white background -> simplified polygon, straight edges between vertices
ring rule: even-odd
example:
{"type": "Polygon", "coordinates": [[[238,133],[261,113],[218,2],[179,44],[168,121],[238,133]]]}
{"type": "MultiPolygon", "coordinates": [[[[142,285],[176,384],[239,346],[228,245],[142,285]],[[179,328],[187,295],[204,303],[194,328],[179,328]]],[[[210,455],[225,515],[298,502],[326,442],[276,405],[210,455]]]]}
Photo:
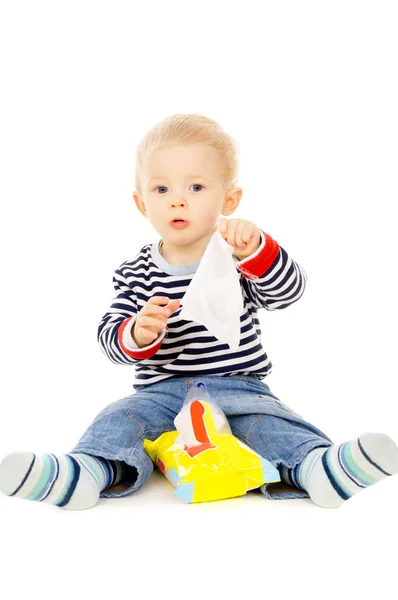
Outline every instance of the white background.
{"type": "MultiPolygon", "coordinates": [[[[0,458],[14,450],[62,453],[72,448],[97,413],[108,403],[132,393],[133,367],[114,365],[101,352],[96,339],[98,323],[113,299],[112,271],[160,236],[137,211],[133,200],[135,147],[150,127],[170,114],[199,112],[217,120],[239,142],[241,161],[239,184],[244,192],[236,217],[251,220],[267,232],[308,272],[308,287],[301,301],[280,312],[260,311],[263,344],[275,367],[267,382],[275,395],[340,443],[367,431],[383,431],[398,441],[396,233],[398,106],[397,61],[397,6],[395,2],[231,2],[25,2],[2,2],[0,10],[1,118],[1,296],[0,458]]],[[[0,550],[4,553],[1,589],[10,588],[12,597],[56,598],[125,596],[139,592],[150,598],[179,594],[191,598],[223,594],[233,598],[251,594],[317,598],[352,597],[396,592],[394,571],[398,530],[398,477],[390,477],[358,494],[337,510],[320,508],[306,498],[273,502],[253,493],[241,498],[199,505],[185,505],[174,497],[170,483],[157,471],[142,490],[123,499],[101,500],[92,510],[68,512],[52,506],[0,496],[0,550]]]]}

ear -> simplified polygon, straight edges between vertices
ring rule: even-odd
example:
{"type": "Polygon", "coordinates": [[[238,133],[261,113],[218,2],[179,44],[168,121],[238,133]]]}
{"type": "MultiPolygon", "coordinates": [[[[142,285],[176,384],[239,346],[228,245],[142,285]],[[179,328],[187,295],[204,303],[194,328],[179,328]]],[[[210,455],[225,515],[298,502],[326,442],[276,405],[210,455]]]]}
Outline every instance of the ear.
{"type": "Polygon", "coordinates": [[[235,187],[237,188],[231,188],[226,192],[224,204],[222,211],[222,215],[226,216],[234,213],[238,207],[243,193],[243,189],[235,187]]]}
{"type": "Polygon", "coordinates": [[[136,191],[132,193],[132,196],[138,209],[142,215],[146,218],[148,218],[145,205],[142,199],[142,197],[140,193],[136,191]]]}

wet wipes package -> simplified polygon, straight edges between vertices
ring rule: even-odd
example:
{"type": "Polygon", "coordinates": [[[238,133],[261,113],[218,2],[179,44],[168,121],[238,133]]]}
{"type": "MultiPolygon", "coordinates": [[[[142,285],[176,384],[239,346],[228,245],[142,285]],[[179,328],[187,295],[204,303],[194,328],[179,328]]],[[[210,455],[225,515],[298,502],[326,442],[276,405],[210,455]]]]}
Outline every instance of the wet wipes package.
{"type": "Polygon", "coordinates": [[[179,316],[183,319],[194,321],[205,326],[211,334],[220,341],[228,344],[231,350],[235,350],[239,347],[240,337],[240,319],[244,306],[240,284],[240,274],[235,266],[238,261],[233,255],[233,247],[225,241],[220,232],[216,231],[213,235],[199,264],[198,268],[181,300],[182,309],[179,316]]]}
{"type": "Polygon", "coordinates": [[[144,449],[155,464],[175,488],[174,494],[184,502],[191,503],[212,501],[240,496],[266,483],[281,481],[278,469],[233,435],[226,416],[217,404],[211,399],[204,382],[200,381],[189,390],[181,410],[174,420],[177,431],[166,432],[153,441],[144,438],[144,449]]]}

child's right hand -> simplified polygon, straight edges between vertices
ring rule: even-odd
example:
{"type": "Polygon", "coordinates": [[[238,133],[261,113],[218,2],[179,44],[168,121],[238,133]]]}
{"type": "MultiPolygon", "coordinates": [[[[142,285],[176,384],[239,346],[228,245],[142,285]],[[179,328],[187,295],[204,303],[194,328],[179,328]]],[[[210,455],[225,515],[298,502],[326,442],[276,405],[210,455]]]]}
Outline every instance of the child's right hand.
{"type": "Polygon", "coordinates": [[[158,336],[159,332],[167,326],[167,318],[180,306],[180,300],[176,299],[169,302],[169,297],[155,296],[148,301],[142,309],[138,312],[136,320],[131,331],[132,336],[137,345],[141,347],[151,344],[158,336]],[[163,303],[168,305],[162,308],[163,303]]]}

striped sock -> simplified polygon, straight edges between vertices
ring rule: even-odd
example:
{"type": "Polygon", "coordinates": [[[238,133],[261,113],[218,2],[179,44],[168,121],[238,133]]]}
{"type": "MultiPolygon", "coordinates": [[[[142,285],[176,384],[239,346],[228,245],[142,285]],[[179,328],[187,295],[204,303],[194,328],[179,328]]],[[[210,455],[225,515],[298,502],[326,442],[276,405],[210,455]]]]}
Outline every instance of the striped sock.
{"type": "Polygon", "coordinates": [[[30,500],[50,503],[68,509],[85,509],[94,506],[98,500],[101,491],[117,483],[123,478],[125,470],[129,468],[127,464],[116,460],[111,460],[82,453],[57,455],[51,454],[35,454],[31,452],[13,452],[5,457],[0,465],[0,490],[7,495],[30,500]]]}
{"type": "Polygon", "coordinates": [[[281,478],[284,482],[306,491],[313,502],[320,506],[328,508],[337,508],[358,492],[390,475],[398,474],[398,447],[392,439],[383,433],[365,433],[358,438],[341,444],[337,444],[327,447],[318,447],[309,452],[303,461],[291,469],[285,467],[281,467],[281,478]]]}

